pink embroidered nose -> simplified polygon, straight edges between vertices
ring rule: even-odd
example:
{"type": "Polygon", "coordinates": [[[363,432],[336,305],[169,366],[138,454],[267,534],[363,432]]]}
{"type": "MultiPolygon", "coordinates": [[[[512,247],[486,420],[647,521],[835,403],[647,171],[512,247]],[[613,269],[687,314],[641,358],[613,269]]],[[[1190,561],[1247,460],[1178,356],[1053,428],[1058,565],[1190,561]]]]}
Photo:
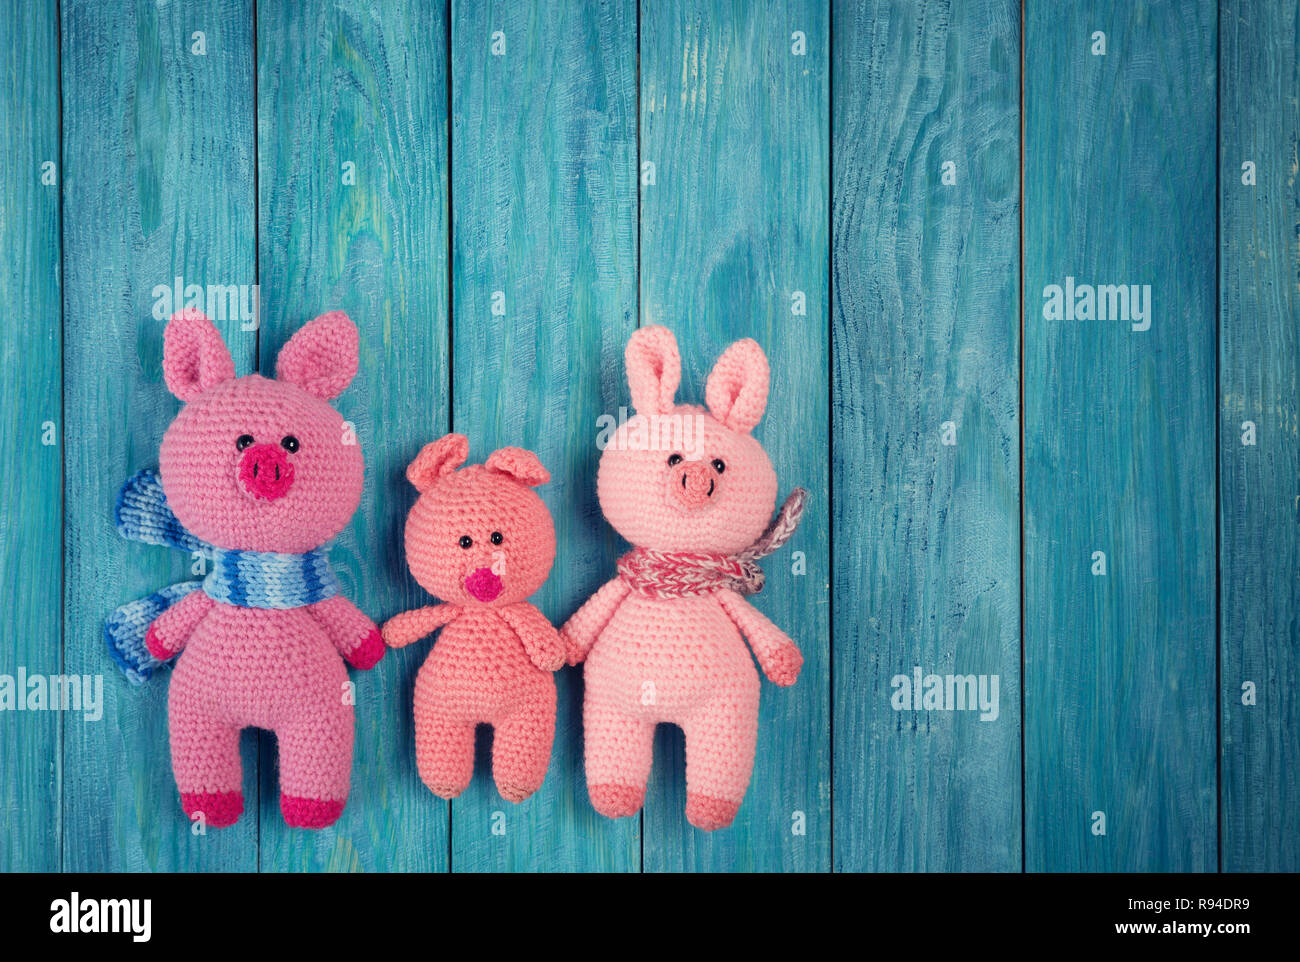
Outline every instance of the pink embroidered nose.
{"type": "Polygon", "coordinates": [[[481,602],[490,602],[499,595],[503,587],[501,579],[489,568],[478,568],[468,576],[465,582],[466,591],[474,598],[481,602]]]}
{"type": "Polygon", "coordinates": [[[256,498],[273,501],[286,495],[291,487],[294,479],[294,468],[280,446],[272,443],[264,443],[248,447],[241,458],[238,467],[238,477],[247,492],[256,498]]]}
{"type": "Polygon", "coordinates": [[[683,462],[670,473],[669,490],[680,504],[688,509],[693,509],[705,505],[716,492],[718,483],[718,476],[708,461],[701,460],[693,462],[683,462]]]}

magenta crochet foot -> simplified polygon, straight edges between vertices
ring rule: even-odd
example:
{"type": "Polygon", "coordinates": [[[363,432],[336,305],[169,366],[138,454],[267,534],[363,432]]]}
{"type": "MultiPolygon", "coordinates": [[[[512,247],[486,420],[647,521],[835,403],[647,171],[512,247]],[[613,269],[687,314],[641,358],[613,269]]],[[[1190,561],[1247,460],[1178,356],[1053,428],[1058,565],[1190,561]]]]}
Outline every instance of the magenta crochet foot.
{"type": "Polygon", "coordinates": [[[206,793],[201,792],[181,794],[181,805],[184,812],[192,821],[201,816],[208,827],[217,828],[229,827],[237,822],[243,811],[244,804],[241,790],[228,792],[206,793]]]}
{"type": "Polygon", "coordinates": [[[644,801],[645,789],[615,784],[589,785],[589,795],[594,809],[601,814],[610,818],[628,817],[637,813],[642,808],[644,801]]]}
{"type": "Polygon", "coordinates": [[[681,369],[676,340],[665,327],[646,327],[632,334],[625,355],[635,414],[609,437],[599,462],[597,493],[606,520],[635,547],[618,562],[618,576],[601,587],[564,626],[561,633],[568,663],[585,663],[584,731],[586,775],[593,807],[612,818],[638,811],[651,765],[655,725],[664,722],[680,725],[686,737],[687,819],[709,831],[731,824],[750,781],[757,737],[760,683],[753,658],[771,681],[784,687],[795,683],[803,660],[794,642],[745,599],[764,586],[758,560],[783,545],[795,531],[806,493],[796,488],[773,520],[778,485],[774,468],[752,432],[766,408],[769,379],[767,359],[755,341],[741,340],[727,348],[707,378],[706,407],[675,404],[681,369]]]}
{"type": "Polygon", "coordinates": [[[696,827],[706,831],[712,831],[730,826],[739,810],[740,803],[713,798],[688,792],[685,810],[686,820],[696,827]]]}
{"type": "Polygon", "coordinates": [[[536,455],[519,448],[503,448],[490,455],[484,464],[461,468],[468,456],[468,439],[452,433],[425,447],[407,469],[407,477],[421,493],[406,522],[405,543],[408,566],[418,582],[445,603],[400,613],[384,624],[383,637],[388,646],[401,647],[444,629],[417,676],[414,699],[415,760],[422,780],[438,797],[455,798],[468,786],[473,774],[475,729],[480,722],[493,726],[493,776],[502,798],[518,804],[542,785],[549,763],[555,726],[556,690],[551,673],[563,665],[564,653],[557,631],[527,599],[546,580],[557,548],[552,520],[545,503],[530,489],[550,479],[536,455]]]}
{"type": "Polygon", "coordinates": [[[342,595],[324,547],[347,526],[359,503],[365,463],[354,435],[329,402],[351,382],[358,365],[358,332],[344,313],[326,313],[302,327],[278,353],[275,380],[257,374],[236,378],[233,360],[214,324],[194,309],[173,316],[164,333],[163,373],[168,387],[184,404],[161,441],[158,472],[142,471],[124,487],[117,509],[118,530],[129,539],[176,548],[205,556],[205,580],[176,586],[115,612],[107,627],[110,649],[122,666],[146,677],[158,665],[137,660],[145,648],[157,661],[173,661],[168,706],[172,764],[185,812],[202,811],[211,827],[232,824],[243,807],[238,791],[212,794],[208,787],[242,784],[239,735],[248,726],[276,733],[284,816],[292,826],[321,827],[337,820],[349,791],[354,732],[353,699],[342,697],[349,684],[345,661],[359,668],[371,668],[386,651],[376,625],[342,595]]]}
{"type": "Polygon", "coordinates": [[[281,794],[280,805],[283,817],[287,826],[311,829],[321,829],[333,824],[338,820],[345,806],[345,800],[323,800],[295,797],[281,794]]]}

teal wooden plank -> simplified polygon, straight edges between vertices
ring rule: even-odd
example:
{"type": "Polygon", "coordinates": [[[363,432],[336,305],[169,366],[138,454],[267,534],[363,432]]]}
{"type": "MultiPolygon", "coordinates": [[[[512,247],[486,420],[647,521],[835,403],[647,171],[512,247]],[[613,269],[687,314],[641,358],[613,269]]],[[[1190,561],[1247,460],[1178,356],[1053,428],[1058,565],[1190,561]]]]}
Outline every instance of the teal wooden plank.
{"type": "MultiPolygon", "coordinates": [[[[64,752],[64,868],[73,871],[162,870],[250,870],[256,866],[256,755],[250,738],[245,755],[246,814],[236,826],[195,836],[179,805],[167,742],[166,671],[137,689],[111,664],[102,637],[104,619],[117,606],[189,576],[188,556],[121,540],[112,524],[112,507],[122,482],[140,468],[156,466],[159,441],[179,405],[162,384],[162,334],[169,305],[161,292],[181,277],[184,286],[222,286],[254,284],[254,232],[252,8],[249,1],[102,4],[86,0],[65,0],[62,13],[62,72],[64,140],[64,328],[66,447],[65,662],[67,672],[102,676],[105,705],[101,722],[67,719],[64,752]]],[[[255,335],[243,330],[238,310],[217,320],[241,374],[254,369],[255,335]]]]}
{"type": "MultiPolygon", "coordinates": [[[[46,0],[26,7],[25,16],[0,17],[0,49],[8,52],[9,62],[0,76],[0,114],[6,118],[6,148],[0,158],[0,245],[7,254],[0,275],[0,314],[12,320],[0,332],[0,462],[7,467],[0,482],[0,499],[6,506],[6,521],[0,528],[0,603],[8,628],[0,650],[0,804],[0,871],[57,871],[60,866],[61,733],[65,715],[58,711],[25,711],[29,689],[18,680],[34,676],[44,681],[62,672],[62,494],[63,448],[60,261],[60,182],[58,6],[56,0],[46,0]]],[[[94,710],[68,715],[79,726],[94,710]]]]}
{"type": "Polygon", "coordinates": [[[1017,871],[1021,868],[1019,405],[1019,132],[1020,4],[1011,0],[964,3],[863,2],[834,5],[834,290],[835,865],[845,871],[1017,871]],[[927,708],[922,693],[929,675],[940,676],[946,697],[927,708]]]}
{"type": "Polygon", "coordinates": [[[1294,694],[1300,686],[1300,447],[1300,291],[1300,186],[1297,182],[1297,144],[1300,140],[1300,5],[1226,2],[1220,5],[1220,467],[1221,567],[1222,869],[1226,871],[1300,871],[1300,709],[1294,694]]]}
{"type": "MultiPolygon", "coordinates": [[[[549,580],[532,599],[554,624],[559,625],[613,573],[617,541],[601,518],[595,494],[597,418],[621,403],[621,351],[636,322],[636,13],[633,2],[453,3],[453,143],[454,426],[470,438],[470,462],[482,462],[497,446],[520,445],[537,453],[553,479],[538,490],[555,519],[559,551],[549,580]]],[[[608,821],[590,807],[583,775],[580,672],[566,668],[557,673],[558,717],[549,773],[540,791],[516,807],[497,794],[481,737],[474,782],[453,804],[452,870],[635,870],[639,865],[639,830],[634,821],[608,821]]]]}
{"type": "Polygon", "coordinates": [[[702,402],[708,371],[729,342],[754,337],[768,355],[773,375],[766,414],[754,433],[773,459],[782,494],[801,484],[812,496],[796,538],[766,562],[767,587],[754,604],[801,646],[805,661],[797,686],[780,690],[763,679],[756,765],[748,794],[732,827],[709,834],[693,828],[685,819],[683,738],[676,728],[660,731],[645,811],[645,870],[828,870],[830,862],[829,590],[828,288],[829,12],[825,2],[745,3],[676,0],[641,5],[641,324],[665,324],[675,331],[682,357],[681,402],[702,402]],[[805,560],[804,574],[795,573],[795,551],[805,560]]]}
{"type": "Polygon", "coordinates": [[[1216,866],[1215,523],[1215,6],[1208,0],[1191,3],[1030,4],[1026,11],[1024,54],[1024,648],[1026,865],[1031,870],[1206,871],[1216,866]]]}
{"type": "MultiPolygon", "coordinates": [[[[361,354],[358,376],[335,404],[355,429],[368,465],[361,507],[330,553],[348,596],[376,621],[428,602],[407,571],[401,533],[414,492],[404,478],[405,467],[425,443],[448,428],[446,25],[443,7],[410,0],[345,0],[322,12],[285,1],[258,5],[259,263],[263,310],[259,366],[270,377],[277,351],[302,324],[329,309],[344,309],[360,328],[361,354]]],[[[261,824],[261,870],[339,870],[430,871],[447,869],[448,805],[425,790],[415,771],[411,704],[418,653],[409,649],[388,655],[373,671],[350,673],[357,690],[357,723],[351,798],[338,824],[317,833],[290,829],[282,822],[273,767],[266,765],[261,824]]],[[[263,752],[275,752],[273,737],[266,735],[263,752]]]]}

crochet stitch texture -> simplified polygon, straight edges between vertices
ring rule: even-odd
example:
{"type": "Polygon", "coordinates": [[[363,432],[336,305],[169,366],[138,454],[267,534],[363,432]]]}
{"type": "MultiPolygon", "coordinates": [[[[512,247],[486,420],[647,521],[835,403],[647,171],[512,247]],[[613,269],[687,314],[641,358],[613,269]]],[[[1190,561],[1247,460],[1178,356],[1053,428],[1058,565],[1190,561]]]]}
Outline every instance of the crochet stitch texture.
{"type": "MultiPolygon", "coordinates": [[[[328,401],[344,389],[357,371],[359,335],[342,312],[325,313],[300,329],[278,354],[275,380],[255,375],[236,379],[233,362],[217,330],[201,312],[189,309],[174,316],[165,330],[163,371],[169,389],[186,404],[167,430],[161,446],[159,477],[165,501],[185,533],[212,548],[214,569],[203,589],[161,599],[144,639],[150,654],[160,662],[178,657],[169,688],[169,725],[172,762],[184,812],[217,828],[235,823],[243,809],[239,732],[249,725],[274,731],[278,742],[282,814],[291,826],[321,828],[340,817],[349,790],[355,720],[344,662],[370,669],[385,651],[376,626],[337,590],[318,549],[346,526],[359,503],[364,467],[361,451],[328,401]]],[[[145,509],[130,522],[145,526],[163,515],[145,509]]]]}
{"type": "Polygon", "coordinates": [[[388,646],[401,647],[444,629],[416,677],[414,715],[417,766],[422,780],[438,797],[455,798],[468,786],[473,774],[475,729],[480,722],[493,726],[492,772],[502,798],[520,803],[540,788],[548,768],[555,728],[556,690],[552,673],[563,665],[564,655],[558,632],[526,598],[544,583],[554,559],[556,546],[553,522],[545,504],[531,489],[550,480],[535,454],[517,447],[496,450],[484,464],[461,468],[468,455],[468,440],[462,435],[450,434],[426,446],[408,468],[407,477],[421,493],[406,522],[405,543],[408,565],[417,582],[445,603],[400,613],[385,623],[382,634],[388,646]]]}
{"type": "Polygon", "coordinates": [[[756,745],[760,682],[743,635],[769,680],[786,687],[796,682],[803,659],[793,641],[741,596],[762,586],[753,560],[780,546],[791,534],[805,495],[797,490],[772,525],[778,483],[768,456],[750,433],[766,409],[769,378],[768,362],[757,342],[745,339],[728,346],[707,379],[706,408],[675,404],[681,364],[675,338],[666,327],[647,327],[634,332],[626,348],[626,362],[635,416],[620,427],[602,452],[596,488],[605,519],[635,547],[620,563],[620,574],[600,588],[561,629],[569,664],[585,663],[584,725],[586,778],[593,807],[609,817],[629,816],[640,810],[651,765],[655,725],[664,721],[680,725],[686,737],[687,820],[708,831],[732,823],[749,785],[756,745]],[[703,435],[686,443],[689,425],[699,425],[703,435]]]}

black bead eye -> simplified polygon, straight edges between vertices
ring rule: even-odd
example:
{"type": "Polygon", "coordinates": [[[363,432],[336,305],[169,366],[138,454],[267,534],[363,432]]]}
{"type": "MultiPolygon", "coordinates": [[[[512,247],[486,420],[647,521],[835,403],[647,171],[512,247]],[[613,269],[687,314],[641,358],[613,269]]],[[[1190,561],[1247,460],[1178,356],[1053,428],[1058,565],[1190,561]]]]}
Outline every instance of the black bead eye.
{"type": "Polygon", "coordinates": [[[468,549],[472,547],[473,543],[473,539],[467,535],[462,535],[459,540],[459,545],[464,549],[468,549]]]}
{"type": "Polygon", "coordinates": [[[300,447],[300,442],[294,435],[286,435],[280,442],[281,446],[289,453],[294,453],[298,451],[300,447]]]}
{"type": "Polygon", "coordinates": [[[670,455],[667,462],[670,467],[675,466],[683,461],[683,457],[680,453],[675,453],[670,455]]]}
{"type": "Polygon", "coordinates": [[[490,540],[493,545],[500,545],[503,541],[503,537],[502,532],[496,531],[491,534],[490,540]]]}
{"type": "Polygon", "coordinates": [[[715,459],[711,462],[715,471],[719,474],[723,473],[726,468],[725,462],[720,459],[715,459]]]}
{"type": "Polygon", "coordinates": [[[242,434],[236,440],[236,447],[238,451],[242,451],[254,444],[255,440],[250,434],[242,434]]]}

